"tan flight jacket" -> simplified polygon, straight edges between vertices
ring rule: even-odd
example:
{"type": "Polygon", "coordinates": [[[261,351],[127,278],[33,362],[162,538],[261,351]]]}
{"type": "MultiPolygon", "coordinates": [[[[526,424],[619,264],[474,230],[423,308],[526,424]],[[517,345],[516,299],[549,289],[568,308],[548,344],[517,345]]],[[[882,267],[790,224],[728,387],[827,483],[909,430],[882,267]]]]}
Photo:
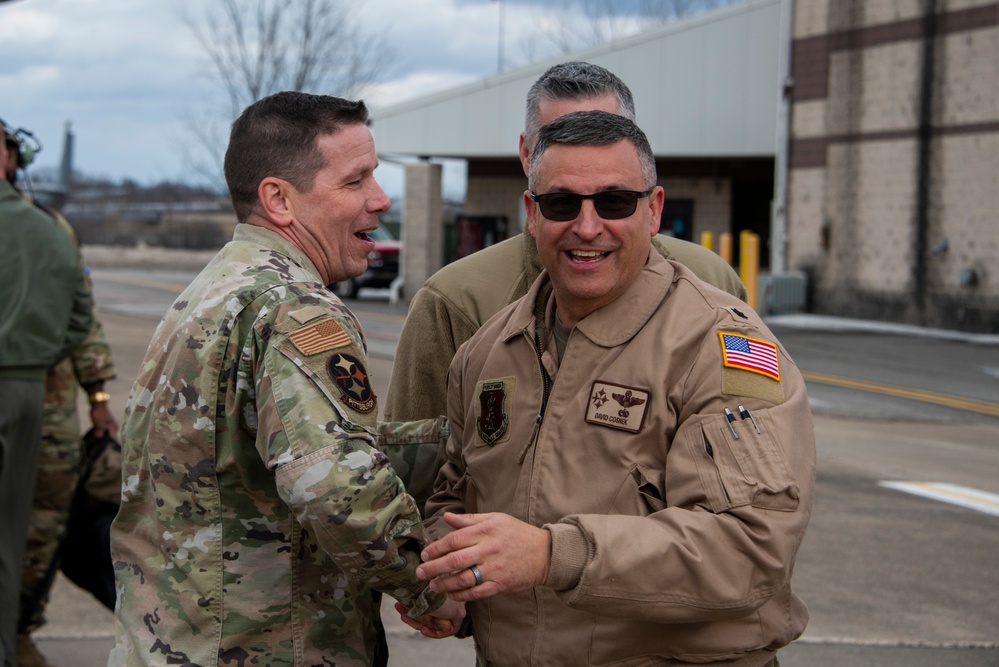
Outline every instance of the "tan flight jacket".
{"type": "MultiPolygon", "coordinates": [[[[600,665],[765,664],[777,649],[800,636],[807,622],[807,609],[791,590],[792,567],[810,515],[815,473],[814,435],[804,382],[793,361],[756,314],[741,301],[699,280],[687,268],[653,254],[637,281],[613,303],[583,319],[572,331],[560,366],[546,333],[542,363],[553,382],[538,430],[544,385],[534,344],[536,297],[548,279],[543,274],[526,297],[500,312],[460,349],[451,367],[448,410],[452,429],[447,462],[428,506],[430,534],[438,538],[449,529],[439,516],[444,512],[504,512],[553,532],[552,563],[546,585],[523,593],[499,596],[469,605],[480,659],[491,665],[600,665]],[[723,364],[720,331],[776,345],[780,379],[723,364]],[[740,417],[739,405],[752,417],[740,417]]],[[[551,304],[537,308],[551,322],[551,304]]],[[[488,559],[479,566],[488,580],[488,559]]]]}

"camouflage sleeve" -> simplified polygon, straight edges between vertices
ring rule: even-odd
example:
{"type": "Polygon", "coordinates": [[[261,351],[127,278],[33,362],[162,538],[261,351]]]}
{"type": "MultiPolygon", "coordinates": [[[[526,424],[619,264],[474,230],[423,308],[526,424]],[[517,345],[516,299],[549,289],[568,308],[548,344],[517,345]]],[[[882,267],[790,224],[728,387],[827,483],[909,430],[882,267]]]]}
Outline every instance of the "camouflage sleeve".
{"type": "Polygon", "coordinates": [[[374,428],[364,426],[366,376],[362,353],[356,341],[345,348],[308,354],[280,334],[272,335],[257,382],[258,440],[261,456],[275,469],[278,491],[302,525],[315,534],[317,541],[344,573],[365,581],[367,585],[399,600],[416,616],[439,607],[445,598],[432,592],[415,575],[421,547],[428,541],[417,508],[385,456],[375,446],[374,428]],[[339,375],[339,367],[344,367],[347,375],[339,375]]]}
{"type": "Polygon", "coordinates": [[[46,210],[52,217],[60,229],[65,232],[73,251],[79,271],[74,290],[73,304],[71,312],[64,351],[64,355],[69,355],[92,333],[92,325],[95,319],[91,285],[79,251],[79,243],[73,228],[64,217],[46,210]]]}
{"type": "Polygon", "coordinates": [[[78,382],[82,385],[87,385],[95,382],[109,380],[115,378],[116,374],[110,348],[104,332],[102,324],[95,314],[89,334],[71,353],[74,369],[78,382]]]}
{"type": "Polygon", "coordinates": [[[413,422],[380,422],[378,447],[388,458],[405,486],[408,493],[413,496],[422,515],[426,516],[424,510],[426,501],[433,492],[433,487],[440,469],[446,460],[445,451],[449,430],[446,417],[441,416],[436,419],[413,422]],[[419,435],[415,437],[409,435],[414,428],[419,435]]]}
{"type": "MultiPolygon", "coordinates": [[[[106,339],[102,325],[96,315],[96,304],[94,304],[92,315],[93,319],[89,330],[84,339],[71,351],[74,371],[79,384],[84,385],[115,378],[116,374],[111,356],[110,347],[106,339]]],[[[70,223],[60,213],[47,211],[53,216],[59,226],[72,240],[84,272],[85,286],[93,300],[93,286],[88,270],[84,264],[82,255],[79,251],[79,241],[70,223]]]]}
{"type": "Polygon", "coordinates": [[[466,491],[469,480],[466,474],[463,450],[466,414],[464,408],[461,369],[463,365],[462,355],[460,352],[449,372],[448,410],[449,414],[448,426],[450,431],[445,452],[445,461],[440,470],[435,491],[426,504],[426,524],[432,540],[440,539],[453,530],[442,518],[446,511],[460,514],[476,512],[478,507],[466,505],[466,491]]]}
{"type": "MultiPolygon", "coordinates": [[[[78,255],[73,254],[73,258],[76,262],[76,278],[73,292],[72,305],[64,348],[64,355],[70,354],[86,337],[90,332],[93,320],[93,313],[94,309],[91,291],[88,285],[82,265],[79,261],[78,255]]],[[[75,254],[75,247],[71,250],[75,254]]]]}

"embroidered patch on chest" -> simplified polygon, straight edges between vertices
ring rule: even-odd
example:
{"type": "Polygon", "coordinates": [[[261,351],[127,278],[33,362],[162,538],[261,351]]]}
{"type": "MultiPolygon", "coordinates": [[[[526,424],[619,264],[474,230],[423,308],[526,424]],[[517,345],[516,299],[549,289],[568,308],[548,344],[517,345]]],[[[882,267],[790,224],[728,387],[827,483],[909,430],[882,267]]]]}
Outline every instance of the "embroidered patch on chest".
{"type": "Polygon", "coordinates": [[[352,341],[351,337],[341,325],[334,320],[326,320],[303,328],[288,334],[288,337],[303,355],[308,356],[339,347],[349,345],[352,341]]]}
{"type": "Polygon", "coordinates": [[[375,408],[376,399],[371,386],[369,377],[361,361],[352,355],[337,353],[332,356],[327,363],[327,369],[330,376],[341,392],[341,397],[348,406],[357,412],[364,413],[370,412],[375,408]]]}
{"type": "Polygon", "coordinates": [[[729,332],[719,332],[724,367],[740,369],[764,375],[778,381],[780,380],[779,359],[776,345],[770,342],[748,337],[743,335],[729,332]]]}
{"type": "Polygon", "coordinates": [[[479,393],[479,409],[476,421],[477,432],[481,439],[488,445],[493,445],[505,435],[509,427],[509,417],[506,412],[507,389],[504,381],[488,381],[482,383],[479,393]]]}
{"type": "Polygon", "coordinates": [[[636,433],[641,430],[649,403],[650,392],[637,388],[597,381],[592,384],[585,422],[636,433]]]}

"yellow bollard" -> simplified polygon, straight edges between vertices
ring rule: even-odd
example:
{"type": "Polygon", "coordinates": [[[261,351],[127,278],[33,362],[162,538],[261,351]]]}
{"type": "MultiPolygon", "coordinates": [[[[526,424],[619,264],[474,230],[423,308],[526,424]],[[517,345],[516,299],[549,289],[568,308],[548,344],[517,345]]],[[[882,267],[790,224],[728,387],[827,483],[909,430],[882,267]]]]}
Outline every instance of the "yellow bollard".
{"type": "Polygon", "coordinates": [[[743,230],[740,234],[740,277],[747,290],[748,296],[748,302],[751,308],[757,310],[758,295],[759,251],[759,236],[748,230],[743,230]]]}
{"type": "Polygon", "coordinates": [[[714,251],[714,234],[710,231],[702,231],[700,238],[700,245],[710,250],[714,251]]]}
{"type": "Polygon", "coordinates": [[[727,264],[732,265],[732,235],[728,232],[722,232],[719,237],[719,255],[727,264]]]}

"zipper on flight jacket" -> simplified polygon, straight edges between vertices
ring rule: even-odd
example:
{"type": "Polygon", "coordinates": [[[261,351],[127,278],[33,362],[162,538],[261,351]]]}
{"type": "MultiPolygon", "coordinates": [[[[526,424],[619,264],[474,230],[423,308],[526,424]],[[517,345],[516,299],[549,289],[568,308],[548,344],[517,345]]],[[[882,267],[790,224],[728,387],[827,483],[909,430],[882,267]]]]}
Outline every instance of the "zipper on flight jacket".
{"type": "Polygon", "coordinates": [[[543,353],[541,338],[536,331],[534,338],[534,349],[542,379],[543,387],[543,392],[541,406],[531,436],[521,450],[517,458],[518,464],[522,464],[531,446],[535,444],[539,436],[540,429],[545,415],[546,409],[550,394],[552,381],[544,366],[542,357],[543,353]]]}

